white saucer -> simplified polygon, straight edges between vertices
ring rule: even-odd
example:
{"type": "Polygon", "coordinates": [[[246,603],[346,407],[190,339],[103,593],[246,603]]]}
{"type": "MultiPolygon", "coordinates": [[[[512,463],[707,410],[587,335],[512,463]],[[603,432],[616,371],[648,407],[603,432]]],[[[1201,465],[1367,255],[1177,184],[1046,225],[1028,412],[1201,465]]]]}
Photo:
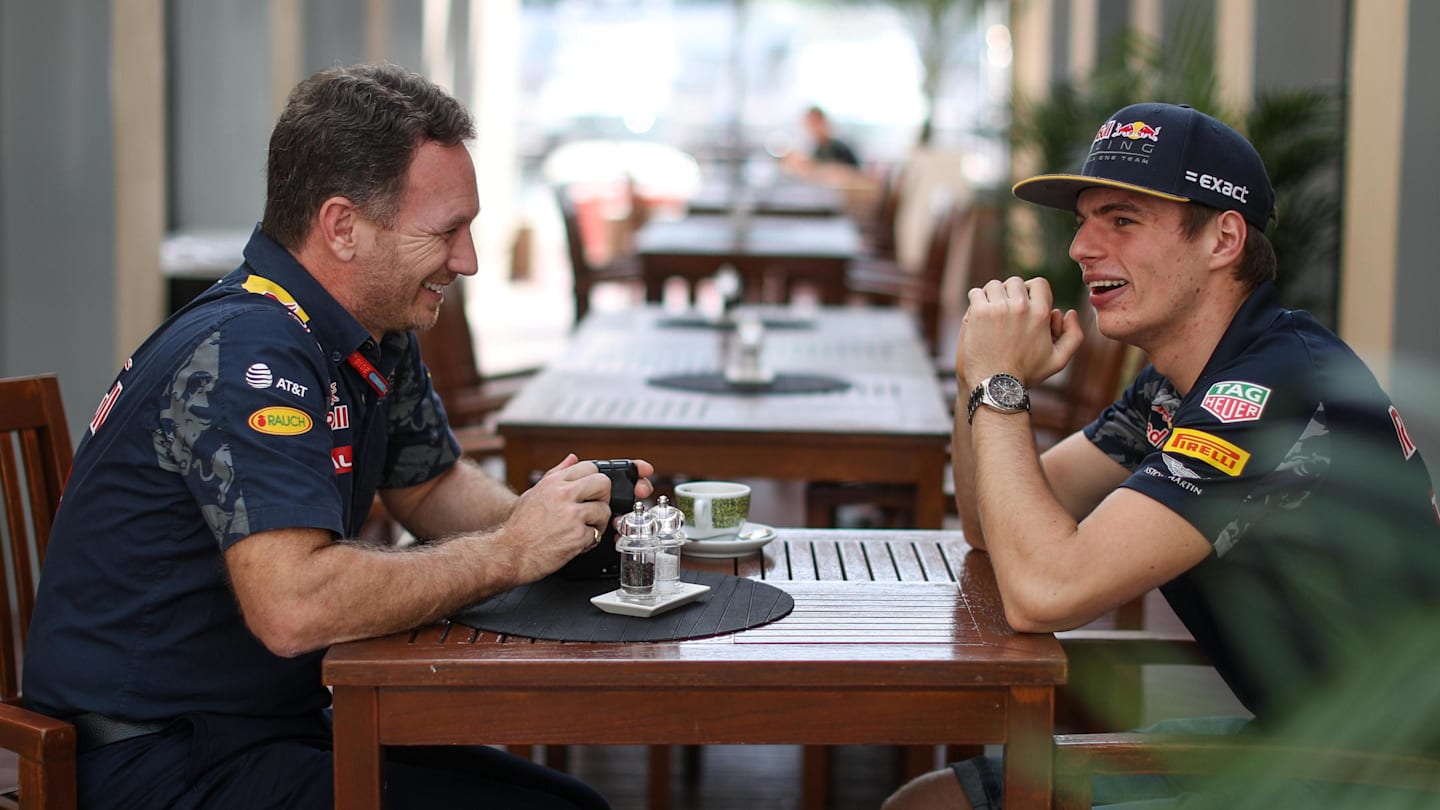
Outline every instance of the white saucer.
{"type": "Polygon", "coordinates": [[[655,601],[648,603],[629,601],[621,598],[619,589],[594,596],[590,600],[596,607],[608,613],[641,617],[650,617],[687,603],[710,591],[709,585],[681,581],[675,592],[659,597],[655,601]]]}
{"type": "Polygon", "coordinates": [[[738,534],[736,539],[719,540],[701,539],[687,541],[684,547],[683,554],[690,557],[712,559],[718,559],[738,557],[757,551],[777,537],[774,528],[763,524],[747,522],[738,534]]]}

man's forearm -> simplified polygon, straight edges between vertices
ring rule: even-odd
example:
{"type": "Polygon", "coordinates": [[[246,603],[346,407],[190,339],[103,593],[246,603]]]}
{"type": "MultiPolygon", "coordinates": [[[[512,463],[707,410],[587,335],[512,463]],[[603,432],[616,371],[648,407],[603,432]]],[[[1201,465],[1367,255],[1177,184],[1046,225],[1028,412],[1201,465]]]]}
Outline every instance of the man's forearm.
{"type": "Polygon", "coordinates": [[[519,570],[513,545],[496,542],[496,535],[474,534],[456,536],[449,543],[400,549],[379,549],[352,542],[333,542],[323,530],[304,529],[264,532],[239,541],[226,552],[227,565],[248,626],[267,648],[279,655],[293,656],[343,641],[396,632],[441,618],[468,604],[519,583],[519,570]]]}
{"type": "MultiPolygon", "coordinates": [[[[952,434],[951,465],[956,505],[967,544],[979,549],[985,549],[986,545],[978,512],[975,485],[975,460],[972,446],[970,425],[965,413],[965,404],[957,401],[952,434]]],[[[965,383],[962,377],[960,381],[961,391],[965,393],[965,383]]]]}
{"type": "Polygon", "coordinates": [[[437,540],[457,534],[495,527],[504,522],[514,508],[518,496],[467,459],[461,459],[455,466],[429,485],[405,490],[382,491],[381,496],[391,514],[409,531],[421,540],[437,540]]]}
{"type": "Polygon", "coordinates": [[[981,527],[1012,625],[1021,617],[1020,626],[1029,624],[1028,616],[1055,590],[1051,585],[1068,575],[1060,542],[1076,533],[1077,522],[1064,508],[1049,484],[1040,462],[1028,415],[995,413],[982,408],[975,416],[975,432],[970,437],[976,467],[975,500],[981,527]]]}

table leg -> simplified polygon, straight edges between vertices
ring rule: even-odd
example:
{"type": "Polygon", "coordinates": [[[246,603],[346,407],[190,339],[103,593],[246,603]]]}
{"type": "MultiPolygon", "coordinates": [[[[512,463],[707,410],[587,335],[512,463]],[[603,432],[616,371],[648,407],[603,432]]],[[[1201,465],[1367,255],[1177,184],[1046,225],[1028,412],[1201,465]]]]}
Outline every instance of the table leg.
{"type": "Polygon", "coordinates": [[[649,745],[648,750],[648,797],[650,810],[671,810],[671,755],[672,747],[668,745],[649,745]]]}
{"type": "Polygon", "coordinates": [[[938,485],[934,482],[943,482],[944,474],[944,450],[934,453],[934,458],[927,458],[915,489],[914,512],[914,527],[922,529],[942,529],[946,512],[946,498],[943,485],[938,485]]]}
{"type": "Polygon", "coordinates": [[[1042,810],[1050,807],[1053,789],[1053,730],[1054,689],[1047,686],[1017,686],[1010,688],[1006,735],[1007,739],[1004,760],[1004,791],[1006,807],[1012,810],[1042,810]]]}
{"type": "Polygon", "coordinates": [[[802,787],[801,806],[802,810],[826,810],[829,804],[830,765],[832,751],[829,746],[802,745],[802,787]]]}
{"type": "Polygon", "coordinates": [[[382,759],[378,736],[378,695],[376,689],[357,687],[335,687],[333,699],[333,767],[336,810],[379,810],[382,806],[382,759]]]}

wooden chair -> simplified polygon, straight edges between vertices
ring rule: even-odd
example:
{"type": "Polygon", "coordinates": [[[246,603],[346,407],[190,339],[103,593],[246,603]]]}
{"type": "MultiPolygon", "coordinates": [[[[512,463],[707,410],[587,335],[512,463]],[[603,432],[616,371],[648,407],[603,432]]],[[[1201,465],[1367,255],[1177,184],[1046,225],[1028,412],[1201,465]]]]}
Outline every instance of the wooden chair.
{"type": "Polygon", "coordinates": [[[1082,301],[1079,310],[1085,337],[1061,383],[1038,386],[1031,391],[1031,420],[1041,452],[1087,424],[1118,398],[1125,372],[1133,363],[1139,352],[1126,344],[1100,334],[1093,309],[1082,301]]]}
{"type": "Polygon", "coordinates": [[[3,498],[4,535],[8,543],[8,569],[0,579],[0,694],[0,747],[19,755],[18,807],[73,810],[76,805],[76,732],[71,724],[20,707],[20,666],[34,605],[35,585],[45,552],[52,523],[72,460],[72,449],[58,384],[53,374],[0,380],[0,494],[3,498]]]}
{"type": "MultiPolygon", "coordinates": [[[[1127,733],[1123,734],[1057,735],[1055,755],[1056,794],[1052,807],[1056,810],[1089,810],[1092,806],[1089,776],[1099,774],[1171,774],[1212,775],[1227,774],[1250,763],[1278,763],[1269,769],[1266,778],[1403,789],[1428,794],[1440,794],[1440,758],[1433,757],[1321,748],[1299,748],[1221,737],[1169,736],[1127,733]]],[[[1420,807],[1414,803],[1405,803],[1405,807],[1420,807]]]]}
{"type": "Polygon", "coordinates": [[[922,337],[932,357],[938,353],[939,331],[943,288],[952,245],[957,230],[975,216],[974,209],[964,209],[952,204],[943,207],[936,214],[932,223],[922,264],[918,272],[912,272],[893,260],[870,258],[854,261],[846,274],[846,287],[851,298],[867,303],[899,305],[915,312],[922,337]]]}
{"type": "Polygon", "coordinates": [[[450,422],[468,456],[497,455],[503,448],[498,436],[488,429],[494,417],[538,370],[525,369],[499,374],[483,374],[475,353],[476,342],[468,322],[462,282],[447,289],[436,326],[417,333],[421,354],[430,373],[433,387],[444,405],[450,422]]]}
{"type": "MultiPolygon", "coordinates": [[[[528,369],[497,375],[482,375],[475,354],[475,342],[467,323],[462,281],[448,287],[435,327],[417,333],[422,357],[430,373],[433,387],[444,405],[449,422],[465,456],[478,461],[501,457],[504,449],[504,440],[494,429],[494,417],[536,370],[528,369]]],[[[362,541],[372,545],[392,545],[401,535],[400,529],[377,496],[358,534],[362,541]]]]}
{"type": "MultiPolygon", "coordinates": [[[[643,275],[639,261],[633,253],[624,252],[612,258],[605,265],[595,265],[590,261],[582,235],[578,210],[567,188],[557,186],[555,191],[564,224],[568,254],[572,269],[575,322],[577,326],[589,311],[591,291],[598,285],[618,283],[625,284],[643,292],[643,275]]],[[[640,201],[634,200],[632,204],[638,205],[640,201]]]]}
{"type": "MultiPolygon", "coordinates": [[[[1088,810],[1091,806],[1091,775],[1144,774],[1235,775],[1242,779],[1255,777],[1402,789],[1440,795],[1440,756],[1285,745],[1261,737],[1160,735],[1125,732],[1062,733],[1055,737],[1055,810],[1088,810]]],[[[1079,630],[1057,633],[1071,663],[1069,690],[1084,689],[1093,700],[1097,693],[1082,684],[1104,684],[1110,691],[1138,693],[1139,683],[1123,677],[1115,684],[1109,667],[1136,668],[1144,664],[1205,664],[1203,653],[1190,636],[1143,631],[1079,630]]],[[[1128,716],[1108,717],[1112,723],[1133,727],[1139,714],[1128,716]]]]}
{"type": "Polygon", "coordinates": [[[904,201],[904,185],[906,181],[906,168],[903,164],[888,173],[884,179],[881,193],[870,216],[859,223],[865,252],[870,257],[893,260],[896,254],[897,236],[896,228],[899,211],[904,201]]]}

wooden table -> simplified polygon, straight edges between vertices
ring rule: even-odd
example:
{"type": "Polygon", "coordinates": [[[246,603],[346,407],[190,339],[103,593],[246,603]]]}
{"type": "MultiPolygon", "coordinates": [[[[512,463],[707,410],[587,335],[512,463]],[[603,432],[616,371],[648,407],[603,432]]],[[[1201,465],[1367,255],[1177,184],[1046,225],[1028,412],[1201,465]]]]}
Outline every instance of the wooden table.
{"type": "Polygon", "coordinates": [[[380,807],[382,776],[381,746],[444,744],[737,744],[875,745],[1004,744],[1006,805],[1013,810],[1050,806],[1054,689],[1066,679],[1065,656],[1052,635],[1014,633],[1006,623],[987,555],[969,550],[958,532],[783,529],[760,553],[735,560],[686,562],[691,567],[765,579],[793,595],[796,609],[780,621],[730,635],[685,641],[623,644],[561,643],[495,636],[458,625],[435,625],[408,633],[334,646],[324,658],[324,679],[334,690],[336,807],[345,810],[380,807]]]}
{"type": "Polygon", "coordinates": [[[765,335],[764,362],[778,373],[831,374],[852,383],[847,391],[828,394],[701,394],[653,387],[645,380],[659,375],[722,369],[731,331],[662,327],[666,316],[656,307],[617,313],[596,313],[584,321],[561,358],[528,383],[498,416],[497,430],[504,438],[508,483],[518,492],[530,487],[532,475],[549,469],[571,451],[585,458],[644,458],[661,474],[713,478],[758,478],[898,484],[913,487],[915,527],[940,529],[945,514],[944,467],[952,424],[935,372],[908,316],[898,310],[831,308],[786,317],[804,318],[813,328],[769,329],[765,335]]]}
{"type": "Polygon", "coordinates": [[[785,182],[768,185],[749,186],[723,182],[710,182],[702,185],[686,204],[690,215],[727,215],[739,208],[758,215],[804,217],[831,217],[845,214],[845,198],[843,193],[833,187],[811,183],[785,182]]]}
{"type": "Polygon", "coordinates": [[[786,287],[798,279],[814,284],[823,303],[840,304],[845,300],[845,268],[861,251],[860,233],[854,222],[844,216],[810,217],[748,215],[692,215],[676,220],[651,220],[636,233],[634,245],[642,265],[647,301],[660,302],[666,280],[677,275],[692,283],[713,276],[721,265],[733,265],[743,280],[748,301],[761,301],[767,281],[786,287]]]}

